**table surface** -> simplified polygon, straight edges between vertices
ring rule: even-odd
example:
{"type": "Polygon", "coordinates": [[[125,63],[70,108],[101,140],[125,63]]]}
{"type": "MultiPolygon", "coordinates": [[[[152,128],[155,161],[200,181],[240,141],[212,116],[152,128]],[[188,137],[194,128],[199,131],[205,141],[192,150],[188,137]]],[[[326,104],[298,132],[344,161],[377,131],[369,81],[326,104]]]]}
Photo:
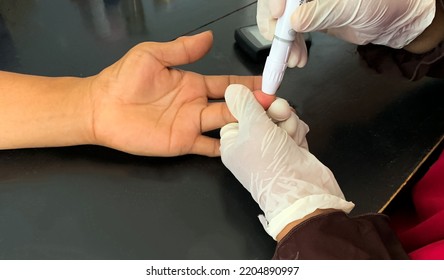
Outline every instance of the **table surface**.
{"type": "MultiPolygon", "coordinates": [[[[249,194],[222,164],[220,159],[190,155],[172,158],[140,157],[97,146],[78,146],[72,147],[0,151],[0,259],[270,259],[276,244],[264,231],[257,218],[261,211],[249,194]]],[[[405,182],[441,138],[444,131],[444,81],[426,78],[414,83],[390,74],[381,75],[366,67],[359,58],[355,46],[320,33],[312,33],[309,64],[303,69],[288,69],[278,95],[294,104],[301,118],[311,126],[308,139],[312,153],[332,169],[347,198],[357,204],[352,214],[380,211],[405,182]]],[[[229,74],[242,75],[261,74],[264,63],[251,61],[235,44],[234,29],[255,23],[256,1],[246,0],[207,1],[201,0],[116,0],[112,1],[88,0],[20,0],[0,2],[0,70],[51,76],[86,76],[95,74],[121,57],[130,48],[141,41],[167,41],[183,35],[209,30],[214,32],[214,46],[208,55],[200,61],[180,68],[204,74],[229,74]]]]}

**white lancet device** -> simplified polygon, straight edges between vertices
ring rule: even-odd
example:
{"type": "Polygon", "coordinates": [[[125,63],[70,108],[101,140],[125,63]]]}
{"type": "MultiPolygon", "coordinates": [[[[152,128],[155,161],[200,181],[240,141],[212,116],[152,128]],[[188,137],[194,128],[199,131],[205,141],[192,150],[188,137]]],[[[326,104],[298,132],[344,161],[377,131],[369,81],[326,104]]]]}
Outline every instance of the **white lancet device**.
{"type": "Polygon", "coordinates": [[[304,0],[286,0],[286,6],[283,14],[277,21],[275,33],[269,55],[266,60],[262,79],[262,91],[267,94],[271,95],[275,94],[283,79],[291,49],[292,44],[295,39],[296,33],[291,26],[291,17],[294,11],[297,7],[305,2],[304,0]]]}

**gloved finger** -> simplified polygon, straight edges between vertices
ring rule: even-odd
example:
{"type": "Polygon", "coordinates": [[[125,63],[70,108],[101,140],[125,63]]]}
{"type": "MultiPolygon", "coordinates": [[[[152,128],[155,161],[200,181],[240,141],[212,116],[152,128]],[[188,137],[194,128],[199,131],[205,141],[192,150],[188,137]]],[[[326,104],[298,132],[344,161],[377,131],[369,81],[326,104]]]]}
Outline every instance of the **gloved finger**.
{"type": "Polygon", "coordinates": [[[298,146],[302,147],[308,150],[308,144],[306,139],[306,135],[309,131],[309,128],[307,124],[301,120],[299,118],[292,110],[290,117],[288,118],[284,121],[278,123],[277,125],[281,128],[286,131],[289,136],[296,142],[298,146]]]}
{"type": "Polygon", "coordinates": [[[220,149],[221,158],[224,163],[228,161],[229,161],[236,149],[232,147],[235,146],[238,136],[239,132],[239,127],[238,123],[229,123],[221,128],[220,133],[221,138],[220,139],[220,144],[219,151],[220,149]]]}
{"type": "Polygon", "coordinates": [[[237,123],[230,123],[223,126],[220,131],[220,135],[221,139],[224,139],[233,138],[237,136],[239,129],[239,124],[237,123]]]}
{"type": "Polygon", "coordinates": [[[300,32],[309,32],[332,28],[336,28],[352,24],[359,10],[362,5],[362,1],[336,0],[325,1],[313,0],[315,1],[308,2],[298,7],[292,15],[292,26],[295,31],[300,32]]]}
{"type": "Polygon", "coordinates": [[[274,34],[277,20],[271,16],[270,11],[268,5],[268,1],[270,0],[258,0],[257,5],[257,11],[256,20],[258,27],[259,31],[264,38],[270,41],[273,39],[274,34]]]}
{"type": "Polygon", "coordinates": [[[271,104],[267,111],[267,114],[273,121],[278,122],[284,121],[288,119],[291,115],[292,109],[289,104],[285,99],[277,97],[275,101],[271,104]]]}
{"type": "Polygon", "coordinates": [[[308,58],[308,53],[304,37],[302,33],[297,33],[294,41],[291,47],[291,50],[287,64],[288,67],[291,68],[297,67],[301,68],[305,66],[307,62],[308,58]]]}
{"type": "MultiPolygon", "coordinates": [[[[271,16],[275,18],[277,18],[281,17],[284,12],[285,7],[286,3],[286,0],[269,0],[268,6],[269,6],[271,16]]],[[[288,0],[291,1],[297,1],[295,0],[288,0]]]]}
{"type": "Polygon", "coordinates": [[[261,123],[265,123],[270,121],[263,108],[256,99],[251,91],[246,87],[242,85],[238,84],[233,84],[228,86],[225,93],[225,100],[228,107],[233,116],[237,119],[240,125],[250,125],[257,122],[261,123]]]}
{"type": "MultiPolygon", "coordinates": [[[[364,22],[360,23],[357,21],[365,21],[365,16],[359,16],[359,12],[363,7],[361,1],[343,0],[332,0],[327,3],[324,1],[314,0],[300,6],[292,15],[292,28],[298,32],[320,31],[352,43],[359,44],[365,44],[371,42],[375,35],[374,32],[356,32],[354,25],[359,24],[361,29],[364,30],[364,22]]],[[[377,30],[376,34],[380,34],[380,30],[377,30]]]]}

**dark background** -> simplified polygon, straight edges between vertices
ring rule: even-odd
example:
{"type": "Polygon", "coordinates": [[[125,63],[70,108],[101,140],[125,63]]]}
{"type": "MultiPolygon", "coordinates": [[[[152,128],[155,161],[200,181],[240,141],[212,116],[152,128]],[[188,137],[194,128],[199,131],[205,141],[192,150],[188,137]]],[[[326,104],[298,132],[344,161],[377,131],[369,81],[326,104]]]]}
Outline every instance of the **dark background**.
{"type": "MultiPolygon", "coordinates": [[[[80,146],[61,148],[9,150],[0,151],[0,259],[270,259],[276,243],[265,233],[257,218],[261,211],[248,193],[222,164],[220,158],[208,158],[194,155],[169,158],[138,157],[97,146],[80,146]]],[[[357,204],[352,214],[380,211],[412,174],[441,138],[444,130],[444,81],[427,78],[411,82],[393,73],[379,74],[368,68],[360,59],[355,46],[320,33],[313,33],[309,62],[304,69],[288,69],[278,95],[295,105],[299,115],[311,128],[308,138],[311,151],[333,171],[347,198],[357,204]]],[[[143,41],[168,41],[180,36],[212,29],[214,33],[214,47],[200,62],[180,68],[209,75],[216,74],[254,75],[262,73],[263,63],[250,60],[235,44],[234,32],[237,28],[255,23],[256,1],[248,0],[205,1],[201,0],[110,0],[24,0],[8,1],[0,0],[0,70],[50,76],[87,76],[95,74],[115,61],[136,44],[143,41]]]]}

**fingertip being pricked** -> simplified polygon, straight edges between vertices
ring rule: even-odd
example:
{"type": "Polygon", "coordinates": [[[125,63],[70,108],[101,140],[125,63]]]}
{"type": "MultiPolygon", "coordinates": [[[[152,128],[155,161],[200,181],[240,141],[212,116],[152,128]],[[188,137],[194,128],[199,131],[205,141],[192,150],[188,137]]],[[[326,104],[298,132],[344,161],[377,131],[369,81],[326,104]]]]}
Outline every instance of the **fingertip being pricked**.
{"type": "Polygon", "coordinates": [[[254,90],[253,93],[256,99],[266,111],[274,101],[275,101],[276,97],[275,95],[271,95],[267,94],[260,90],[254,90]]]}

